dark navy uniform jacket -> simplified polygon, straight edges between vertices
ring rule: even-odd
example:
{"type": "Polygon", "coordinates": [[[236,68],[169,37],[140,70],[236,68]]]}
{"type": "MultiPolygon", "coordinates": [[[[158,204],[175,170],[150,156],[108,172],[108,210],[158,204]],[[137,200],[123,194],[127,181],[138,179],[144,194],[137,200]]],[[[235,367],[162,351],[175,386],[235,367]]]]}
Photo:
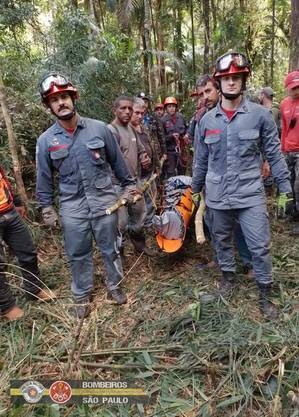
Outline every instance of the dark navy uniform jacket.
{"type": "Polygon", "coordinates": [[[177,133],[182,136],[186,133],[187,127],[183,115],[177,112],[174,116],[170,116],[170,115],[166,113],[161,119],[164,127],[165,133],[166,145],[167,151],[175,151],[176,146],[176,142],[173,136],[173,133],[177,133]]]}
{"type": "Polygon", "coordinates": [[[261,174],[262,154],[270,165],[272,174],[275,179],[281,193],[292,191],[289,179],[289,174],[285,160],[281,152],[276,126],[270,111],[263,106],[250,102],[247,98],[243,100],[230,121],[221,107],[220,103],[213,109],[206,113],[199,123],[195,139],[195,153],[193,163],[193,171],[192,188],[193,192],[200,192],[205,184],[206,188],[206,203],[209,207],[217,209],[231,209],[251,207],[261,204],[265,201],[265,193],[261,174]]]}
{"type": "Polygon", "coordinates": [[[112,184],[111,168],[123,187],[135,184],[130,174],[118,145],[109,129],[103,122],[78,116],[78,125],[72,136],[57,122],[38,138],[36,151],[37,177],[36,191],[41,207],[47,207],[53,205],[53,193],[54,189],[53,174],[55,170],[59,172],[59,189],[60,209],[76,217],[97,216],[105,214],[105,210],[114,204],[118,200],[112,184]]]}

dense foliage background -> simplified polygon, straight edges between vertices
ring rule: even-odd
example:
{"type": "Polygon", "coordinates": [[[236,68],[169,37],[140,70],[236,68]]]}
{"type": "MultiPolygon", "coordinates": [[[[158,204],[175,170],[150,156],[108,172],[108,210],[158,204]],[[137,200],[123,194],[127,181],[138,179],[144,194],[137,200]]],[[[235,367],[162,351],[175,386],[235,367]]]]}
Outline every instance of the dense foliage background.
{"type": "MultiPolygon", "coordinates": [[[[125,282],[129,303],[121,308],[113,305],[106,299],[104,282],[105,274],[101,260],[96,255],[95,282],[91,316],[82,327],[68,315],[72,302],[70,290],[70,269],[64,253],[61,229],[51,230],[43,224],[27,219],[37,247],[42,279],[59,295],[57,303],[47,305],[24,302],[21,297],[21,273],[13,260],[9,266],[9,281],[26,313],[24,319],[16,323],[0,324],[0,416],[99,417],[215,417],[299,417],[299,380],[298,343],[299,334],[298,269],[298,239],[289,236],[289,222],[274,220],[275,207],[274,198],[267,199],[272,229],[272,248],[275,288],[275,302],[281,309],[279,321],[272,323],[264,322],[258,311],[256,286],[253,279],[243,274],[238,263],[238,287],[231,301],[209,302],[201,296],[215,290],[220,275],[218,269],[198,271],[198,263],[210,260],[212,255],[210,247],[196,245],[194,239],[186,239],[183,250],[172,256],[162,253],[150,260],[131,252],[124,262],[125,282]],[[42,378],[54,379],[132,379],[145,388],[153,401],[147,406],[83,407],[50,405],[46,407],[30,405],[18,408],[11,407],[8,394],[9,379],[42,378]]],[[[0,0],[0,157],[1,164],[17,178],[19,192],[21,182],[16,173],[25,180],[24,195],[34,193],[36,139],[51,122],[51,116],[41,104],[38,89],[39,79],[50,70],[57,70],[69,75],[80,91],[79,110],[84,115],[110,121],[112,101],[121,93],[134,94],[142,90],[149,92],[155,101],[170,93],[177,96],[185,116],[191,116],[194,106],[189,96],[199,75],[211,71],[215,58],[230,48],[236,48],[246,53],[252,62],[253,72],[249,87],[251,93],[266,85],[271,85],[276,93],[276,102],[284,96],[283,79],[289,69],[299,68],[299,0],[0,0]],[[9,117],[12,123],[11,129],[6,126],[9,117]]]]}
{"type": "MultiPolygon", "coordinates": [[[[170,93],[178,97],[187,117],[194,111],[189,95],[199,75],[211,71],[215,57],[231,48],[236,48],[245,52],[253,63],[253,75],[249,89],[253,91],[265,85],[272,85],[276,92],[278,102],[284,93],[283,79],[288,70],[291,34],[291,3],[286,0],[135,0],[2,0],[0,18],[0,73],[5,85],[14,131],[19,145],[18,152],[23,156],[23,171],[34,159],[35,139],[50,122],[50,117],[39,103],[38,83],[43,74],[50,70],[58,70],[68,75],[78,87],[80,92],[79,110],[82,114],[108,121],[111,119],[111,103],[121,93],[134,94],[141,90],[149,91],[155,100],[162,99],[170,93]]],[[[2,162],[5,166],[11,163],[7,148],[7,135],[4,123],[0,116],[0,153],[2,162]]]]}

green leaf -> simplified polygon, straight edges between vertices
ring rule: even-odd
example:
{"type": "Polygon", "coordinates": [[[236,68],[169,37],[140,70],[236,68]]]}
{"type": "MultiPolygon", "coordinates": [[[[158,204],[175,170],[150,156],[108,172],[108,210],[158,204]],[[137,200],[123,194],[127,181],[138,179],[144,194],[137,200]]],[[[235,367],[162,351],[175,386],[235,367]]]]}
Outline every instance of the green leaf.
{"type": "Polygon", "coordinates": [[[148,352],[144,351],[143,353],[142,351],[142,355],[146,364],[146,365],[150,366],[152,365],[152,361],[151,357],[148,352]]]}
{"type": "Polygon", "coordinates": [[[224,408],[232,405],[240,401],[244,398],[244,395],[237,395],[223,401],[218,404],[217,403],[217,408],[224,408]]]}

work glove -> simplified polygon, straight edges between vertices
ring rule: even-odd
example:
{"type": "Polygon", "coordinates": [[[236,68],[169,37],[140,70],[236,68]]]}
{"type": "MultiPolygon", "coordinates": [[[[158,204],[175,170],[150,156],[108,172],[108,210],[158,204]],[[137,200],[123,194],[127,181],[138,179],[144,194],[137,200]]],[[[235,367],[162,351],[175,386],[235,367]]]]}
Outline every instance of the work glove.
{"type": "Polygon", "coordinates": [[[201,199],[200,194],[199,192],[195,192],[197,193],[192,193],[192,201],[194,205],[196,208],[197,209],[199,207],[201,199]]]}
{"type": "Polygon", "coordinates": [[[45,225],[52,227],[54,227],[58,225],[58,217],[56,212],[52,205],[48,207],[42,209],[42,215],[45,225]]]}
{"type": "Polygon", "coordinates": [[[288,215],[292,214],[294,207],[294,202],[292,193],[280,193],[278,197],[277,204],[277,217],[280,218],[284,218],[288,215]]]}

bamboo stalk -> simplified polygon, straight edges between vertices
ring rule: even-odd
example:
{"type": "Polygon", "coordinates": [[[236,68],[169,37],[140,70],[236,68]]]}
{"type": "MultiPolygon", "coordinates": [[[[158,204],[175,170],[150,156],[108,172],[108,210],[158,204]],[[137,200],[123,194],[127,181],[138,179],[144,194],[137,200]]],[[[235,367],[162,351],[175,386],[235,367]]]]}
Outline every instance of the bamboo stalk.
{"type": "Polygon", "coordinates": [[[175,371],[182,370],[191,371],[206,372],[206,367],[200,366],[177,366],[155,365],[149,366],[145,364],[113,364],[96,362],[92,362],[80,361],[80,365],[87,367],[107,369],[120,370],[137,369],[155,371],[175,371]]]}
{"type": "MultiPolygon", "coordinates": [[[[154,347],[156,346],[149,348],[150,347],[129,348],[107,349],[96,352],[82,352],[80,357],[85,356],[97,356],[118,355],[134,353],[150,352],[151,353],[163,352],[176,350],[183,351],[184,347],[179,345],[177,346],[175,345],[173,346],[169,345],[171,346],[159,347],[154,347]]],[[[69,355],[66,356],[66,355],[61,358],[65,359],[69,357],[69,355]]]]}

